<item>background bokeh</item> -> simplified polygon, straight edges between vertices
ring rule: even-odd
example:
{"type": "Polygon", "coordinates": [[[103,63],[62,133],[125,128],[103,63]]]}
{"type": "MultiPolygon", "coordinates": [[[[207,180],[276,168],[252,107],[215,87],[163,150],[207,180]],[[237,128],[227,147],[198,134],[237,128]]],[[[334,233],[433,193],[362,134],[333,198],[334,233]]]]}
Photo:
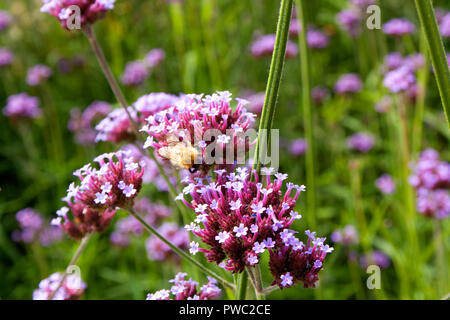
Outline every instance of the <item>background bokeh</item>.
{"type": "MultiPolygon", "coordinates": [[[[364,215],[368,225],[365,243],[347,247],[335,243],[335,252],[328,256],[318,289],[303,289],[300,285],[269,295],[274,299],[375,299],[438,299],[450,292],[448,265],[450,242],[450,225],[448,220],[428,219],[416,212],[411,223],[405,223],[405,206],[401,192],[385,195],[376,188],[375,180],[384,173],[390,173],[400,189],[404,183],[391,155],[398,146],[398,140],[390,133],[388,115],[376,112],[374,106],[388,92],[381,84],[384,75],[380,72],[385,54],[394,50],[409,54],[421,51],[420,32],[416,31],[407,41],[387,37],[379,30],[364,30],[363,36],[354,40],[338,26],[336,14],[349,5],[347,0],[308,0],[308,22],[330,35],[330,43],[326,49],[311,51],[312,84],[332,88],[342,74],[353,72],[359,74],[364,84],[362,92],[346,98],[333,94],[321,105],[313,105],[316,155],[317,208],[315,214],[315,226],[310,226],[303,199],[297,204],[304,218],[295,224],[298,230],[313,229],[328,238],[332,232],[349,224],[358,227],[358,214],[364,215]],[[359,266],[359,258],[371,250],[379,250],[389,257],[390,265],[382,270],[382,289],[374,291],[366,289],[367,272],[359,266]],[[368,152],[362,155],[348,150],[346,139],[355,132],[369,132],[375,139],[375,146],[368,152]],[[412,255],[407,233],[415,233],[419,246],[412,255]]],[[[116,150],[118,146],[103,142],[90,147],[77,144],[67,126],[72,108],[84,109],[97,99],[117,104],[86,39],[81,33],[65,31],[52,16],[39,12],[39,0],[2,0],[0,10],[8,10],[13,17],[12,25],[0,34],[0,46],[11,50],[16,58],[11,66],[0,67],[0,106],[4,108],[8,96],[22,92],[38,97],[46,116],[19,127],[2,114],[0,122],[0,299],[30,299],[40,280],[65,268],[78,244],[66,237],[46,248],[38,243],[28,244],[13,241],[12,232],[19,228],[15,213],[28,206],[38,211],[49,221],[63,204],[61,199],[73,178],[72,172],[91,160],[99,153],[116,150]],[[33,88],[25,82],[27,69],[36,64],[46,64],[54,74],[42,85],[33,88]]],[[[178,5],[161,0],[119,0],[103,20],[96,23],[95,30],[114,74],[119,78],[128,62],[140,59],[151,49],[162,48],[165,52],[165,61],[154,69],[148,80],[136,87],[122,87],[129,103],[150,92],[185,93],[211,93],[217,90],[229,90],[235,97],[265,90],[270,58],[254,59],[248,48],[258,36],[275,32],[279,1],[267,0],[187,0],[178,5]]],[[[127,248],[112,247],[110,240],[111,227],[103,234],[95,234],[79,262],[83,280],[89,286],[81,299],[144,299],[147,293],[166,288],[176,272],[190,268],[168,261],[149,261],[145,247],[146,235],[134,237],[127,248]]],[[[300,63],[297,57],[286,62],[274,126],[281,131],[280,171],[289,173],[291,181],[305,185],[305,158],[288,152],[289,141],[304,137],[301,103],[300,63]]],[[[437,150],[442,160],[450,160],[450,132],[445,120],[433,74],[429,72],[423,118],[423,134],[420,144],[410,154],[416,160],[419,152],[429,147],[437,150]]],[[[413,1],[394,1],[380,0],[383,23],[394,17],[405,17],[420,27],[413,1]]],[[[141,193],[153,201],[169,205],[168,194],[148,184],[141,193]]],[[[443,0],[435,0],[435,6],[449,11],[450,4],[443,0]]],[[[413,119],[416,106],[412,103],[407,106],[408,116],[413,119]]],[[[189,274],[201,283],[206,281],[204,275],[189,274]]],[[[126,212],[118,212],[115,221],[126,216],[126,212]]],[[[269,281],[268,271],[263,269],[263,280],[269,281]]],[[[168,217],[166,221],[177,221],[176,217],[168,217]]]]}

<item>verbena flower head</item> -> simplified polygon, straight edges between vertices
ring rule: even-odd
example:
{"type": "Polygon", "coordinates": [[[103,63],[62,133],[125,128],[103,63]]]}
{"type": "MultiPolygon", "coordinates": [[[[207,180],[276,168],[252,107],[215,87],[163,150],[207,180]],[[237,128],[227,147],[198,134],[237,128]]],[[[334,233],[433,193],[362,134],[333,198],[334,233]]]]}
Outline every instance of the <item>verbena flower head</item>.
{"type": "Polygon", "coordinates": [[[386,194],[391,194],[395,192],[395,183],[391,175],[387,174],[382,174],[375,182],[375,184],[378,189],[379,190],[383,193],[386,194]]]}
{"type": "Polygon", "coordinates": [[[362,90],[362,82],[358,74],[352,73],[348,73],[350,74],[345,74],[340,77],[336,83],[334,87],[334,91],[339,94],[345,95],[346,94],[351,94],[356,93],[362,90]]]}
{"type": "MultiPolygon", "coordinates": [[[[147,239],[146,244],[147,255],[150,260],[163,261],[170,260],[178,262],[180,258],[173,250],[154,235],[152,235],[147,239]]],[[[189,244],[189,236],[185,229],[181,227],[174,223],[165,223],[158,228],[158,232],[165,238],[173,244],[179,248],[184,250],[188,248],[189,244]]]]}
{"type": "Polygon", "coordinates": [[[6,11],[2,10],[0,10],[0,31],[2,31],[6,29],[11,23],[12,22],[12,18],[10,14],[6,11]]]}
{"type": "MultiPolygon", "coordinates": [[[[243,133],[253,126],[255,115],[248,112],[245,108],[247,101],[240,99],[236,99],[238,103],[234,111],[231,107],[231,95],[227,90],[203,97],[203,95],[188,95],[174,106],[147,118],[148,123],[140,130],[147,132],[150,136],[143,147],[152,146],[161,158],[169,161],[177,169],[198,169],[205,174],[213,165],[226,166],[224,159],[216,159],[215,163],[208,163],[208,146],[214,143],[214,147],[223,149],[223,157],[227,156],[227,145],[233,143],[235,150],[248,150],[250,142],[243,138],[243,133]],[[206,133],[217,134],[216,140],[208,141],[206,133]]],[[[236,152],[231,151],[235,157],[236,152]]]]}
{"type": "Polygon", "coordinates": [[[64,28],[70,29],[69,23],[73,22],[73,16],[75,12],[71,6],[77,6],[80,11],[80,19],[81,27],[83,27],[87,24],[91,24],[98,20],[103,18],[107,11],[112,10],[114,7],[115,0],[42,0],[43,4],[40,10],[42,12],[46,12],[58,19],[64,28]]]}
{"type": "Polygon", "coordinates": [[[152,294],[147,294],[147,300],[208,300],[212,299],[216,297],[221,294],[221,289],[217,285],[217,281],[209,276],[208,278],[209,282],[205,285],[199,287],[199,283],[190,279],[185,281],[186,273],[178,273],[175,278],[169,281],[174,285],[168,290],[161,290],[156,292],[152,294]]]}
{"type": "Polygon", "coordinates": [[[44,220],[40,213],[31,208],[25,208],[16,213],[16,219],[20,225],[20,230],[15,230],[12,235],[13,240],[17,242],[34,243],[39,243],[44,246],[48,246],[57,241],[61,239],[63,235],[60,229],[53,226],[49,226],[44,223],[44,220]]]}
{"type": "MultiPolygon", "coordinates": [[[[271,57],[274,49],[276,35],[272,34],[268,35],[264,35],[255,40],[251,45],[250,49],[251,55],[255,58],[267,57],[271,57]]],[[[292,41],[288,40],[286,48],[286,58],[291,58],[295,57],[298,53],[298,48],[296,44],[292,41]]]]}
{"type": "Polygon", "coordinates": [[[229,174],[222,170],[215,170],[216,177],[214,181],[209,178],[191,178],[188,185],[176,199],[182,201],[197,214],[195,221],[185,227],[195,235],[199,237],[207,248],[200,248],[196,243],[191,253],[203,252],[209,262],[214,262],[221,267],[234,273],[241,273],[245,267],[252,267],[259,263],[263,252],[268,251],[270,256],[270,269],[274,279],[273,283],[281,288],[290,286],[301,280],[305,287],[314,286],[326,254],[333,250],[328,245],[324,245],[325,238],[316,238],[315,232],[305,231],[309,239],[304,243],[295,237],[296,231],[289,229],[292,223],[301,217],[294,209],[298,197],[305,187],[287,183],[285,192],[281,190],[288,175],[277,173],[272,181],[270,174],[274,169],[263,168],[262,173],[267,174],[266,178],[255,173],[253,182],[247,168],[239,168],[234,172],[229,174]],[[190,194],[191,201],[186,200],[184,196],[190,194]]]}
{"type": "Polygon", "coordinates": [[[344,229],[339,229],[333,232],[330,237],[331,240],[336,243],[340,243],[345,246],[355,245],[359,243],[359,234],[355,227],[352,225],[348,225],[343,228],[344,229]]]}
{"type": "Polygon", "coordinates": [[[44,65],[36,65],[28,69],[27,76],[26,80],[28,85],[32,86],[36,86],[40,84],[51,76],[52,72],[50,68],[44,65]]]}
{"type": "Polygon", "coordinates": [[[84,145],[93,145],[95,142],[96,132],[94,128],[95,123],[106,116],[111,110],[111,106],[109,103],[102,101],[95,101],[91,104],[82,112],[77,108],[73,108],[70,113],[71,118],[68,124],[68,129],[75,133],[75,139],[77,143],[84,145]]]}
{"type": "Polygon", "coordinates": [[[289,28],[289,36],[293,38],[297,36],[301,32],[302,28],[301,21],[298,19],[294,17],[291,20],[291,22],[289,28]]]}
{"type": "Polygon", "coordinates": [[[13,53],[9,50],[5,48],[1,48],[0,46],[0,67],[11,65],[14,60],[14,56],[13,53]]]}
{"type": "Polygon", "coordinates": [[[351,37],[356,37],[360,35],[361,31],[362,16],[360,10],[346,9],[341,11],[340,11],[337,16],[337,20],[342,29],[348,33],[351,37]]]}
{"type": "Polygon", "coordinates": [[[446,218],[450,216],[450,196],[449,192],[450,188],[450,163],[440,160],[438,152],[432,149],[427,149],[421,153],[417,162],[412,167],[413,174],[410,176],[409,181],[412,187],[416,190],[417,198],[416,203],[418,212],[428,217],[434,217],[440,219],[446,218]]]}
{"type": "Polygon", "coordinates": [[[363,153],[365,153],[369,151],[373,147],[374,143],[374,138],[370,135],[366,133],[356,133],[348,138],[347,140],[347,144],[350,149],[363,153]]]}
{"type": "Polygon", "coordinates": [[[144,59],[144,63],[145,63],[147,67],[152,68],[156,67],[162,63],[164,61],[165,57],[165,53],[163,49],[153,49],[147,53],[144,59]]]}
{"type": "Polygon", "coordinates": [[[415,25],[406,19],[402,18],[396,18],[389,21],[383,25],[383,32],[388,35],[397,36],[402,36],[414,33],[415,31],[415,25]]]}
{"type": "Polygon", "coordinates": [[[9,96],[7,100],[7,104],[3,109],[3,114],[8,117],[13,121],[17,121],[22,120],[28,118],[37,118],[41,117],[42,113],[41,109],[39,107],[39,102],[38,98],[29,95],[25,93],[21,93],[9,96]]]}
{"type": "Polygon", "coordinates": [[[149,68],[141,61],[134,61],[128,63],[125,67],[124,73],[122,74],[121,79],[122,83],[127,86],[136,86],[141,84],[149,78],[150,72],[149,68]]]}
{"type": "MultiPolygon", "coordinates": [[[[110,239],[113,244],[118,246],[125,247],[129,245],[130,241],[130,235],[139,236],[143,234],[144,228],[142,224],[136,219],[131,215],[118,220],[115,226],[115,231],[111,233],[110,239]]],[[[171,208],[161,204],[152,203],[146,198],[141,198],[135,201],[134,207],[133,207],[136,213],[140,216],[150,225],[156,225],[164,218],[170,216],[172,212],[171,208]]]]}
{"type": "Polygon", "coordinates": [[[67,202],[68,207],[61,208],[57,213],[58,217],[52,220],[52,224],[60,226],[64,230],[74,239],[79,239],[89,233],[96,232],[103,232],[108,226],[115,213],[116,208],[127,208],[133,206],[135,197],[138,195],[142,185],[142,176],[144,172],[143,168],[130,157],[126,151],[119,151],[115,153],[104,154],[97,157],[93,160],[99,164],[99,169],[95,168],[88,164],[82,168],[75,171],[74,175],[80,179],[80,184],[71,183],[67,191],[67,195],[63,200],[67,202]],[[72,220],[68,217],[69,207],[74,219],[72,220]]]}
{"type": "Polygon", "coordinates": [[[411,69],[405,66],[399,68],[389,72],[385,76],[383,81],[383,85],[387,88],[393,93],[398,93],[407,90],[415,83],[416,79],[415,75],[411,71],[411,69]]]}
{"type": "Polygon", "coordinates": [[[363,269],[367,269],[368,266],[374,264],[378,266],[382,269],[387,269],[390,265],[390,259],[387,255],[380,251],[376,250],[375,250],[370,254],[366,255],[360,258],[360,264],[363,269]]]}
{"type": "Polygon", "coordinates": [[[307,32],[307,43],[310,48],[315,49],[323,49],[327,47],[330,41],[328,36],[323,32],[319,30],[310,28],[307,32]]]}
{"type": "MultiPolygon", "coordinates": [[[[64,281],[61,286],[56,292],[53,297],[53,300],[71,300],[79,298],[84,292],[87,286],[81,279],[78,274],[69,274],[64,281]]],[[[39,283],[39,288],[33,291],[33,300],[49,300],[54,291],[57,289],[63,277],[63,273],[54,273],[47,278],[43,280],[39,283]]]]}
{"type": "Polygon", "coordinates": [[[377,0],[351,0],[351,3],[358,8],[362,10],[366,10],[369,6],[374,4],[377,3],[377,0]]]}
{"type": "Polygon", "coordinates": [[[298,138],[298,139],[293,140],[290,145],[289,148],[290,153],[295,156],[300,156],[304,154],[306,152],[307,148],[307,144],[306,140],[302,138],[298,138]]]}

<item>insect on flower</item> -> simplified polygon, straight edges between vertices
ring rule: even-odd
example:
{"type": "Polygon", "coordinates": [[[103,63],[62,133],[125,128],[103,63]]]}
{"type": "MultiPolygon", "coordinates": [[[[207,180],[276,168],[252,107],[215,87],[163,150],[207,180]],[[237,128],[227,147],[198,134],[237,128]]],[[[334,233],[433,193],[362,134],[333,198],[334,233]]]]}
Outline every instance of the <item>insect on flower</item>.
{"type": "Polygon", "coordinates": [[[199,151],[187,140],[180,141],[176,136],[171,134],[168,137],[166,141],[167,142],[167,146],[159,148],[159,155],[167,159],[168,159],[173,166],[179,169],[188,169],[192,173],[198,170],[198,166],[196,163],[199,155],[199,151]]]}

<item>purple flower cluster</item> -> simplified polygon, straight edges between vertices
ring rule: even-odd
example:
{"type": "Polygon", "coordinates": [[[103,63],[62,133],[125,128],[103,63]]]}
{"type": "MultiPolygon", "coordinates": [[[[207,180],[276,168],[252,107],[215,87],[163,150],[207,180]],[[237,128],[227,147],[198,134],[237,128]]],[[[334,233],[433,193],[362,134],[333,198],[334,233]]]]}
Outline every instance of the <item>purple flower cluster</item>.
{"type": "Polygon", "coordinates": [[[64,28],[70,29],[69,22],[72,22],[72,17],[75,12],[72,6],[77,6],[80,11],[80,20],[81,26],[85,26],[87,24],[91,24],[98,20],[103,18],[107,11],[112,10],[114,7],[115,0],[42,0],[43,4],[40,10],[42,12],[46,12],[58,19],[64,28]]]}
{"type": "Polygon", "coordinates": [[[73,173],[81,180],[80,184],[71,183],[67,191],[67,195],[63,200],[67,202],[68,207],[63,207],[57,211],[58,217],[52,220],[52,224],[60,227],[67,232],[68,235],[77,240],[89,233],[96,232],[102,232],[107,228],[115,214],[116,207],[127,208],[133,206],[135,197],[138,195],[142,185],[142,176],[144,172],[143,168],[130,157],[128,152],[122,151],[117,151],[119,152],[100,155],[93,160],[99,164],[99,169],[91,167],[90,163],[73,173]],[[69,207],[74,219],[70,219],[68,215],[69,207]]]}
{"type": "Polygon", "coordinates": [[[348,138],[347,140],[347,144],[350,149],[363,153],[365,153],[369,151],[373,147],[374,143],[374,139],[371,135],[364,133],[356,133],[348,138]]]}
{"type": "Polygon", "coordinates": [[[2,10],[0,10],[0,31],[2,31],[6,29],[11,23],[12,22],[12,18],[10,14],[6,11],[2,10]]]}
{"type": "MultiPolygon", "coordinates": [[[[84,292],[87,286],[81,279],[77,274],[69,274],[64,281],[61,286],[56,292],[53,297],[53,300],[73,300],[79,298],[84,292]]],[[[58,288],[63,276],[62,273],[54,273],[47,278],[40,281],[38,289],[34,290],[33,295],[33,300],[49,300],[54,291],[58,288]]]]}
{"type": "MultiPolygon", "coordinates": [[[[223,147],[224,154],[228,143],[232,142],[236,150],[244,149],[248,151],[249,143],[242,135],[253,125],[255,116],[244,108],[248,102],[242,99],[236,99],[238,103],[234,112],[231,106],[231,93],[224,91],[205,96],[201,95],[188,95],[179,101],[175,106],[148,117],[146,125],[140,130],[147,132],[150,136],[143,147],[152,146],[160,157],[169,161],[176,169],[199,169],[205,174],[213,165],[206,163],[208,146],[214,143],[216,147],[223,147]],[[213,133],[222,133],[213,141],[203,141],[206,132],[213,133]]],[[[224,159],[217,159],[216,163],[224,159]]]]}
{"type": "Polygon", "coordinates": [[[438,219],[443,219],[450,216],[450,163],[440,160],[438,152],[432,149],[427,149],[421,153],[418,160],[413,167],[413,174],[410,176],[409,181],[411,185],[416,191],[417,198],[416,203],[418,212],[428,217],[434,217],[438,219]]]}
{"type": "MultiPolygon", "coordinates": [[[[128,216],[118,220],[115,226],[115,231],[111,233],[110,240],[112,244],[122,247],[126,247],[130,244],[130,235],[140,236],[144,232],[144,228],[140,222],[132,216],[128,216]]],[[[172,212],[171,208],[161,204],[152,203],[146,197],[136,200],[133,209],[150,225],[156,225],[162,219],[170,216],[172,212]]]]}
{"type": "Polygon", "coordinates": [[[342,243],[342,245],[346,246],[355,245],[359,243],[359,234],[355,227],[352,225],[346,225],[342,230],[340,229],[336,230],[331,234],[330,239],[335,243],[342,243]]]}
{"type": "Polygon", "coordinates": [[[1,48],[0,46],[0,67],[7,66],[11,64],[14,60],[14,56],[12,52],[9,50],[5,48],[1,48]]]}
{"type": "Polygon", "coordinates": [[[12,95],[8,97],[6,106],[3,109],[3,114],[8,117],[14,122],[20,120],[28,118],[38,118],[42,115],[42,111],[39,107],[39,101],[37,97],[30,96],[25,93],[19,93],[21,94],[12,95]]]}
{"type": "Polygon", "coordinates": [[[270,256],[269,267],[274,278],[273,285],[277,284],[281,288],[291,286],[298,281],[302,281],[305,287],[312,287],[318,279],[318,273],[322,268],[322,264],[326,254],[334,250],[327,245],[324,245],[325,238],[317,238],[315,232],[305,231],[309,241],[305,244],[294,236],[296,231],[289,229],[292,223],[301,217],[294,209],[298,198],[301,192],[305,191],[305,187],[287,183],[287,191],[282,192],[283,181],[287,179],[287,174],[275,173],[275,180],[271,180],[272,168],[263,168],[262,172],[266,177],[253,173],[253,181],[248,168],[237,168],[235,172],[228,174],[223,170],[215,170],[216,178],[213,182],[208,178],[194,178],[186,179],[189,183],[177,198],[197,214],[195,221],[184,227],[199,237],[208,248],[200,248],[198,243],[192,241],[190,253],[195,254],[199,251],[203,252],[209,262],[214,262],[221,267],[234,273],[240,273],[247,267],[253,267],[259,263],[261,254],[268,250],[270,256]],[[193,198],[189,203],[184,197],[188,194],[193,198]],[[290,194],[295,190],[294,196],[290,194]]]}
{"type": "Polygon", "coordinates": [[[178,273],[174,278],[168,282],[174,283],[170,290],[163,289],[152,294],[147,294],[147,300],[208,300],[212,299],[218,296],[221,292],[220,288],[217,285],[217,281],[209,276],[208,278],[209,282],[205,285],[199,288],[199,283],[190,279],[185,281],[186,273],[178,273]],[[171,295],[174,297],[171,299],[171,295]]]}
{"type": "Polygon", "coordinates": [[[16,213],[16,219],[20,225],[20,230],[15,230],[12,235],[12,239],[17,242],[33,243],[38,242],[44,246],[49,246],[53,243],[62,239],[63,234],[59,228],[52,226],[45,226],[43,217],[37,212],[33,209],[29,208],[25,208],[16,213]]]}
{"type": "Polygon", "coordinates": [[[404,18],[396,18],[386,22],[383,26],[383,32],[388,35],[395,36],[402,36],[414,33],[415,31],[415,27],[413,23],[404,18]]]}
{"type": "Polygon", "coordinates": [[[391,175],[387,174],[382,174],[375,182],[376,187],[383,193],[386,194],[391,194],[395,192],[395,183],[391,175]]]}
{"type": "Polygon", "coordinates": [[[344,95],[352,94],[357,93],[361,91],[363,86],[362,82],[358,74],[352,73],[348,73],[350,74],[345,74],[341,76],[335,84],[334,89],[334,90],[337,94],[344,95]]]}
{"type": "MultiPolygon", "coordinates": [[[[95,141],[108,141],[118,143],[125,141],[135,141],[136,137],[132,124],[127,114],[123,108],[118,108],[110,112],[95,128],[98,132],[95,141]]],[[[169,108],[177,103],[181,99],[176,96],[164,93],[152,93],[141,97],[132,105],[134,106],[127,109],[132,119],[138,123],[144,123],[145,119],[161,111],[169,108]]]]}
{"type": "Polygon", "coordinates": [[[52,72],[50,68],[44,65],[39,64],[32,67],[28,69],[26,80],[27,84],[31,86],[36,86],[40,84],[45,80],[49,78],[52,74],[52,72]]]}
{"type": "Polygon", "coordinates": [[[265,92],[256,92],[258,93],[253,93],[244,95],[244,99],[248,101],[248,105],[247,106],[249,111],[259,116],[260,116],[264,105],[265,99],[265,92]]]}
{"type": "Polygon", "coordinates": [[[102,101],[95,101],[91,104],[82,112],[77,108],[73,108],[70,113],[71,117],[68,126],[69,130],[75,133],[75,139],[77,143],[84,145],[93,145],[95,142],[96,132],[94,129],[94,124],[108,114],[111,110],[111,106],[109,103],[102,101]]]}
{"type": "Polygon", "coordinates": [[[293,140],[290,144],[289,149],[290,153],[295,156],[299,156],[303,155],[306,151],[308,146],[306,140],[302,138],[300,138],[293,140]]]}
{"type": "MultiPolygon", "coordinates": [[[[264,35],[256,39],[251,45],[250,50],[252,57],[256,58],[267,57],[271,57],[274,49],[276,35],[272,34],[268,35],[264,35]]],[[[286,58],[291,58],[295,57],[298,53],[298,48],[296,44],[292,41],[288,40],[286,48],[286,58]]]]}
{"type": "MultiPolygon", "coordinates": [[[[147,239],[146,243],[147,255],[150,260],[162,261],[167,260],[179,261],[180,257],[168,246],[164,243],[157,237],[154,234],[147,239]]],[[[184,250],[188,248],[189,244],[189,236],[185,229],[181,228],[176,224],[167,222],[161,225],[158,229],[158,231],[164,238],[168,240],[177,247],[184,250]]]]}

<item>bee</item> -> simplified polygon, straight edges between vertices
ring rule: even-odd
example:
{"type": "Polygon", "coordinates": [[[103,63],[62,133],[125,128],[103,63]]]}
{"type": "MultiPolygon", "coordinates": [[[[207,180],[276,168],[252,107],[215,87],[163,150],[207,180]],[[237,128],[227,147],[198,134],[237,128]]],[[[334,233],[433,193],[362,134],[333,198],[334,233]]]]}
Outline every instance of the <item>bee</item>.
{"type": "Polygon", "coordinates": [[[172,165],[178,169],[188,169],[192,173],[198,170],[199,165],[194,163],[199,155],[199,151],[195,147],[194,148],[188,140],[181,141],[174,135],[168,136],[166,141],[168,145],[159,149],[159,155],[164,158],[169,160],[172,165]]]}

